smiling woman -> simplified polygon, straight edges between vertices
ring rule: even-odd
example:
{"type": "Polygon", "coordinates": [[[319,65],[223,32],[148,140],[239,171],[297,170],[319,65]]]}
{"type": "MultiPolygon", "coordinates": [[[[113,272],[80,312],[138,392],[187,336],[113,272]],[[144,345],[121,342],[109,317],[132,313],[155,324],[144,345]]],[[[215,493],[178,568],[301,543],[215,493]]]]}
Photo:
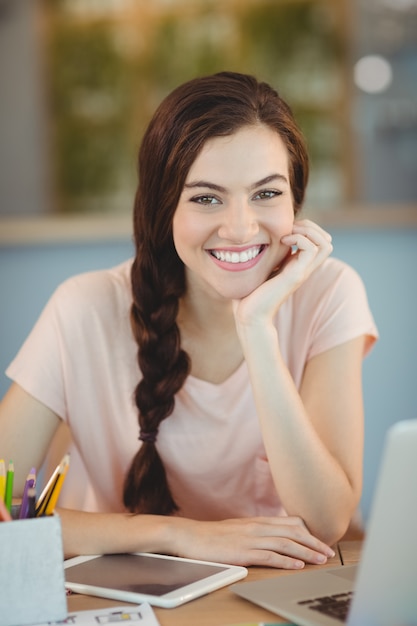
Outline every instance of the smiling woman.
{"type": "Polygon", "coordinates": [[[187,287],[192,295],[194,283],[202,279],[226,298],[242,298],[259,286],[288,254],[288,247],[280,241],[283,236],[291,233],[295,214],[291,188],[289,182],[288,151],[279,134],[263,124],[256,123],[242,128],[231,136],[213,138],[207,142],[190,168],[173,220],[173,235],[176,252],[187,268],[187,287]]]}
{"type": "Polygon", "coordinates": [[[361,496],[363,435],[362,360],[378,336],[361,279],[349,266],[330,256],[333,248],[330,235],[313,221],[299,218],[308,177],[308,157],[305,142],[288,105],[270,85],[246,74],[223,72],[193,79],[177,87],[158,107],[145,133],[139,153],[139,178],[134,207],[135,258],[114,268],[73,277],[58,288],[7,373],[14,382],[0,405],[0,457],[15,459],[17,496],[22,488],[27,467],[40,465],[61,420],[68,425],[75,447],[61,510],[65,555],[149,551],[244,565],[301,568],[306,563],[324,563],[333,552],[330,545],[345,533],[361,496]]]}

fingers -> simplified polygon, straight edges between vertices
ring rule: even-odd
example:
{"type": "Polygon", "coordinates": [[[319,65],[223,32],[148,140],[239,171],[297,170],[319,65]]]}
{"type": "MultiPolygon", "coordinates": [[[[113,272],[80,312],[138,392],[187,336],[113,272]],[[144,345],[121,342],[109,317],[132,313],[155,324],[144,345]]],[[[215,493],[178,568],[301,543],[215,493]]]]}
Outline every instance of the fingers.
{"type": "Polygon", "coordinates": [[[326,241],[331,242],[332,240],[331,235],[316,223],[310,220],[305,219],[303,220],[299,220],[294,222],[293,227],[293,232],[303,234],[308,237],[311,235],[312,238],[317,237],[322,238],[326,241]]]}
{"type": "Polygon", "coordinates": [[[296,517],[282,517],[280,518],[260,518],[224,520],[219,522],[192,522],[194,527],[192,532],[197,531],[191,544],[189,540],[191,534],[187,532],[187,550],[183,556],[226,562],[247,566],[255,565],[287,569],[299,569],[304,567],[306,563],[315,564],[323,564],[330,558],[334,556],[334,551],[310,533],[301,519],[296,517]]]}
{"type": "Polygon", "coordinates": [[[246,565],[252,565],[265,566],[286,569],[302,569],[307,563],[318,565],[327,563],[327,556],[317,553],[287,539],[281,538],[279,541],[271,542],[271,545],[265,545],[259,548],[253,549],[249,552],[248,559],[246,565]]]}
{"type": "Polygon", "coordinates": [[[292,233],[286,235],[281,239],[282,243],[292,248],[292,255],[286,264],[283,269],[291,269],[295,280],[297,284],[307,278],[316,268],[320,266],[333,250],[331,235],[324,230],[320,226],[309,220],[302,220],[294,223],[292,233]]]}
{"type": "Polygon", "coordinates": [[[332,549],[310,533],[301,519],[297,517],[282,517],[275,519],[256,518],[252,520],[247,520],[249,532],[253,541],[253,547],[258,552],[258,557],[269,561],[285,563],[279,567],[301,567],[299,561],[303,563],[322,564],[335,555],[332,549]],[[262,556],[258,550],[264,551],[262,556]]]}
{"type": "Polygon", "coordinates": [[[333,251],[332,236],[315,223],[308,220],[293,223],[294,224],[292,233],[287,235],[282,238],[282,242],[287,245],[289,245],[299,251],[305,251],[316,254],[323,253],[321,256],[327,256],[333,251]]]}

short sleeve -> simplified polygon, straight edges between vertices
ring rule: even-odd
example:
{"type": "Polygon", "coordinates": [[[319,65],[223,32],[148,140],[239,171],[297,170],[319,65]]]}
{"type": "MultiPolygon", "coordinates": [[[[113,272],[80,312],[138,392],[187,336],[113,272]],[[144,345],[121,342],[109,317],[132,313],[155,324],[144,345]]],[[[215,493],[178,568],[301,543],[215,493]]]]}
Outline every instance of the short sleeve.
{"type": "Polygon", "coordinates": [[[370,308],[364,284],[358,273],[350,266],[336,259],[332,259],[329,263],[321,267],[314,275],[309,288],[314,294],[315,307],[311,310],[311,341],[309,358],[361,335],[366,337],[364,354],[368,354],[379,336],[375,321],[370,308]]]}
{"type": "Polygon", "coordinates": [[[103,400],[103,389],[111,386],[112,381],[121,379],[120,385],[124,392],[126,385],[123,367],[131,362],[132,353],[134,363],[136,348],[131,333],[129,321],[129,307],[131,299],[129,284],[129,263],[111,269],[89,272],[72,277],[61,284],[52,295],[19,352],[7,369],[6,374],[30,394],[67,422],[69,413],[74,414],[74,404],[80,407],[94,400],[96,409],[103,400]]]}
{"type": "Polygon", "coordinates": [[[17,383],[31,395],[44,404],[60,417],[64,419],[66,412],[62,351],[64,329],[62,327],[62,317],[61,313],[68,296],[68,283],[66,282],[57,288],[44,308],[33,328],[14,359],[6,370],[6,375],[17,383]]]}

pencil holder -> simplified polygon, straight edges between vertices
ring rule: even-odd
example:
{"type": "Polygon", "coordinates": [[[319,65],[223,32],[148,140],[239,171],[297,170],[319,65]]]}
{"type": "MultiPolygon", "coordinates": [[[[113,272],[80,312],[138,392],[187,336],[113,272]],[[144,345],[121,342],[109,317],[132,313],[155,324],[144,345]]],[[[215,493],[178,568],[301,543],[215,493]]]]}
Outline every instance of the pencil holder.
{"type": "MultiPolygon", "coordinates": [[[[59,515],[50,516],[4,522],[0,523],[0,626],[22,626],[39,624],[66,619],[68,614],[64,580],[62,534],[59,515]]],[[[15,519],[18,515],[18,508],[13,507],[12,515],[15,519]]]]}

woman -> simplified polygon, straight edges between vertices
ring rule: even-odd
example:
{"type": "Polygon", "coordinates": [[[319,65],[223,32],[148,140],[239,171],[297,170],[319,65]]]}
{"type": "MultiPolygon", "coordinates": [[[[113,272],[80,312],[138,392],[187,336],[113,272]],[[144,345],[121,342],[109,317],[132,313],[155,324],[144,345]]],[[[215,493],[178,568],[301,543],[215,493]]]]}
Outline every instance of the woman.
{"type": "Polygon", "coordinates": [[[308,158],[304,141],[288,106],[271,87],[247,75],[227,72],[192,80],[176,89],[160,104],[144,136],[139,155],[139,183],[134,207],[135,258],[119,267],[75,277],[58,288],[8,372],[14,381],[0,406],[1,456],[13,459],[18,470],[15,485],[21,490],[28,468],[41,465],[60,420],[67,422],[75,445],[67,489],[72,505],[61,509],[65,554],[149,551],[248,565],[300,568],[306,563],[323,563],[334,553],[330,546],[343,535],[360,501],[362,475],[363,419],[361,364],[377,335],[362,283],[353,269],[330,257],[332,238],[315,223],[298,219],[308,178],[308,158]]]}

